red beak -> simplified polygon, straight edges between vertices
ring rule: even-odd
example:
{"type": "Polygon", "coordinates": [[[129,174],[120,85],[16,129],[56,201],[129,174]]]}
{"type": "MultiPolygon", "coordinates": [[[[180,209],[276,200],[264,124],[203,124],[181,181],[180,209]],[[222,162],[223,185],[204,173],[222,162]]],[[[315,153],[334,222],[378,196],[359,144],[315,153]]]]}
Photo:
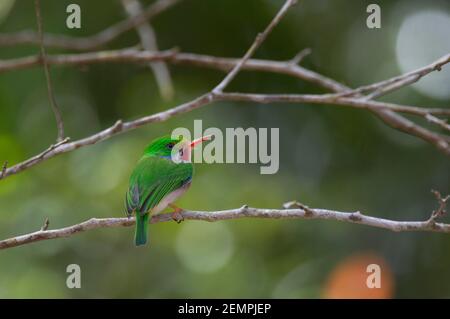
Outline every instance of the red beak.
{"type": "Polygon", "coordinates": [[[204,136],[194,140],[190,143],[190,147],[191,149],[195,148],[198,144],[203,143],[201,142],[212,140],[213,135],[206,135],[208,136],[204,136]]]}

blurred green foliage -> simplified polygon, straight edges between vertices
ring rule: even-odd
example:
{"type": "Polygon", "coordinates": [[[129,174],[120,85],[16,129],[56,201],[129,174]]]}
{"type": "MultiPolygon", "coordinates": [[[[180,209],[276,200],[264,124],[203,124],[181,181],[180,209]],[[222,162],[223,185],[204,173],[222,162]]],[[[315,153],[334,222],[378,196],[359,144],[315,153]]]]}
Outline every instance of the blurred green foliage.
{"type": "MultiPolygon", "coordinates": [[[[147,142],[180,126],[192,128],[194,119],[203,119],[203,127],[280,127],[280,171],[275,175],[260,175],[258,165],[226,164],[197,164],[193,185],[179,203],[183,208],[214,211],[247,205],[277,209],[285,201],[296,199],[313,207],[364,212],[371,215],[401,220],[421,220],[427,218],[436,204],[430,189],[449,192],[450,165],[447,158],[430,145],[388,127],[369,112],[334,106],[304,105],[261,105],[242,103],[218,103],[160,123],[156,123],[95,145],[56,157],[22,173],[0,181],[0,235],[5,238],[37,230],[48,216],[51,228],[63,227],[94,217],[123,216],[123,199],[130,173],[147,142]]],[[[288,297],[321,297],[329,274],[342,259],[362,251],[373,252],[385,259],[394,273],[395,297],[450,297],[450,261],[450,237],[444,234],[424,233],[395,233],[367,227],[327,221],[239,220],[214,224],[193,221],[152,225],[150,229],[150,246],[134,248],[132,228],[104,229],[86,232],[69,238],[41,242],[0,252],[0,297],[12,298],[41,297],[288,297]],[[66,266],[73,263],[80,264],[82,271],[82,289],[66,288],[66,266]]],[[[446,1],[378,1],[382,8],[383,28],[369,31],[365,26],[367,1],[319,0],[302,2],[293,9],[257,53],[256,58],[288,59],[307,46],[314,51],[304,62],[305,66],[353,86],[370,83],[401,73],[395,58],[395,36],[404,15],[417,10],[439,10],[450,14],[446,1]]],[[[119,118],[132,119],[166,109],[210,90],[224,76],[221,72],[178,65],[170,66],[177,95],[174,101],[162,102],[153,76],[147,67],[128,64],[104,64],[85,67],[52,67],[51,72],[57,99],[62,111],[67,133],[72,139],[84,137],[112,124],[119,118]]],[[[187,0],[152,20],[161,49],[179,47],[182,51],[234,57],[241,56],[259,31],[263,29],[281,4],[281,0],[187,0]]],[[[0,160],[14,164],[41,151],[55,141],[56,127],[48,104],[43,69],[35,68],[0,74],[0,160]]],[[[81,37],[95,33],[125,17],[119,1],[47,0],[42,3],[44,31],[81,37]],[[82,30],[70,30],[65,27],[65,7],[76,2],[82,7],[82,30]]],[[[316,86],[282,75],[242,72],[228,90],[246,92],[324,92],[316,86]]],[[[32,1],[16,0],[8,13],[6,0],[0,15],[0,33],[36,28],[32,1]]],[[[446,107],[450,100],[435,100],[408,87],[384,99],[405,104],[446,107]]],[[[39,53],[35,45],[0,49],[0,59],[6,59],[39,53]]],[[[109,49],[135,45],[139,38],[132,30],[111,43],[109,49]]],[[[62,50],[48,49],[49,54],[62,50]]]]}

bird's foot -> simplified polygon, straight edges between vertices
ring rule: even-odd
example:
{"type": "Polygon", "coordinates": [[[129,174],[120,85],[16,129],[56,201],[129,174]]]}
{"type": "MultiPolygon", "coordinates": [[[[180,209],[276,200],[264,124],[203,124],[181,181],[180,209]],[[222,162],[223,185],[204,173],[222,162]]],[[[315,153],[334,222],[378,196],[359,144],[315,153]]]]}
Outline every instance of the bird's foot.
{"type": "Polygon", "coordinates": [[[185,220],[182,214],[183,211],[184,210],[172,204],[169,204],[170,207],[174,209],[174,211],[172,213],[172,219],[179,224],[180,223],[185,220]]]}

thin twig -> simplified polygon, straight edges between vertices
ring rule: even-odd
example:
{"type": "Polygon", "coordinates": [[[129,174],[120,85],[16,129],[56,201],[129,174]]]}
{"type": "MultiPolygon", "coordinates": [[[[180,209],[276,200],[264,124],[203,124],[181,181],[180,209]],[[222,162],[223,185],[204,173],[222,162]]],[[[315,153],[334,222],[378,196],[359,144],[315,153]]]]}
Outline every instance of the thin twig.
{"type": "Polygon", "coordinates": [[[449,53],[428,65],[423,67],[390,79],[368,85],[362,86],[358,88],[351,90],[342,93],[341,96],[350,96],[373,91],[372,95],[368,95],[371,98],[379,97],[387,93],[418,81],[423,77],[434,71],[440,71],[444,66],[450,62],[450,53],[449,53]]]}
{"type": "Polygon", "coordinates": [[[49,219],[47,216],[44,221],[44,223],[41,228],[40,231],[46,231],[48,229],[50,222],[49,223],[49,219]]]}
{"type": "Polygon", "coordinates": [[[353,98],[335,98],[328,95],[306,95],[284,94],[261,94],[239,93],[216,93],[215,98],[224,101],[244,101],[262,103],[310,103],[332,105],[350,106],[355,108],[366,109],[380,116],[385,116],[387,121],[391,120],[399,121],[401,125],[393,126],[396,128],[417,136],[423,140],[433,145],[445,155],[450,156],[450,138],[447,136],[441,136],[415,124],[409,120],[403,118],[395,112],[402,112],[429,117],[430,110],[413,107],[374,101],[368,101],[363,99],[353,98]]]}
{"type": "Polygon", "coordinates": [[[256,37],[254,41],[245,54],[242,58],[225,77],[213,90],[213,93],[221,93],[229,84],[235,77],[239,72],[248,59],[251,58],[256,51],[265,40],[275,27],[282,19],[286,14],[290,7],[296,4],[297,0],[287,0],[277,14],[262,33],[259,33],[256,37]]]}
{"type": "Polygon", "coordinates": [[[306,48],[301,51],[295,56],[290,60],[288,61],[289,63],[294,65],[298,65],[302,62],[304,58],[312,53],[312,51],[310,48],[306,48]]]}
{"type": "Polygon", "coordinates": [[[426,120],[433,124],[440,126],[441,128],[445,130],[450,131],[450,126],[447,122],[447,121],[436,117],[431,114],[433,113],[429,113],[424,116],[426,120]]]}
{"type": "Polygon", "coordinates": [[[52,145],[43,152],[24,161],[6,169],[3,179],[4,178],[23,171],[48,159],[64,153],[70,152],[85,146],[92,145],[105,140],[114,136],[140,127],[146,124],[165,121],[174,116],[188,112],[212,102],[213,98],[211,94],[206,94],[186,103],[182,104],[171,109],[140,118],[133,121],[125,122],[119,120],[112,126],[97,133],[82,139],[74,141],[69,143],[68,140],[58,144],[52,145]]]}
{"type": "Polygon", "coordinates": [[[47,65],[45,46],[43,40],[43,34],[42,19],[40,5],[40,0],[35,0],[35,9],[38,31],[40,42],[41,59],[44,68],[47,86],[48,96],[52,110],[54,114],[57,125],[57,142],[64,140],[64,126],[61,113],[54,96],[50,75],[49,68],[48,63],[47,65]]]}
{"type": "Polygon", "coordinates": [[[436,220],[442,217],[447,213],[446,208],[447,202],[450,198],[450,194],[444,197],[443,198],[440,192],[435,190],[430,191],[435,195],[436,199],[438,202],[438,208],[432,212],[432,213],[428,221],[428,223],[433,224],[431,225],[436,224],[436,220]]]}

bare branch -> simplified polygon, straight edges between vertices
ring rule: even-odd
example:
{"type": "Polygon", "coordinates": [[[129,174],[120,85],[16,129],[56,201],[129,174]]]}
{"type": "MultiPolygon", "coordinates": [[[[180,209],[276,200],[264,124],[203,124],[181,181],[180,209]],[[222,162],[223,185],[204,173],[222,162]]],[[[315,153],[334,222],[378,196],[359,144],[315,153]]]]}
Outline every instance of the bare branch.
{"type": "MultiPolygon", "coordinates": [[[[161,61],[149,63],[149,67],[153,70],[162,98],[166,100],[171,100],[174,94],[174,90],[169,70],[166,64],[161,61]]],[[[157,52],[158,48],[155,33],[149,23],[146,22],[136,27],[136,28],[140,38],[142,46],[145,50],[157,52]]],[[[121,0],[123,7],[130,17],[135,17],[142,14],[142,8],[139,0],[121,0]]]]}
{"type": "Polygon", "coordinates": [[[63,140],[57,143],[50,145],[47,149],[40,153],[30,158],[25,161],[15,165],[7,169],[5,164],[5,169],[0,177],[0,180],[8,176],[9,175],[14,174],[34,165],[42,161],[47,158],[48,154],[52,153],[53,151],[57,149],[62,145],[66,144],[71,139],[68,137],[63,140]]]}
{"type": "MultiPolygon", "coordinates": [[[[343,101],[336,99],[330,99],[329,95],[275,95],[232,93],[228,93],[214,94],[208,93],[194,100],[170,109],[132,121],[123,123],[119,121],[113,126],[86,138],[69,143],[66,142],[53,145],[43,152],[23,162],[6,169],[3,178],[22,171],[54,156],[71,151],[85,146],[94,144],[109,138],[120,133],[135,129],[146,124],[165,121],[172,117],[204,106],[217,101],[250,101],[260,103],[273,103],[277,102],[290,103],[309,103],[350,106],[358,108],[374,110],[378,108],[381,110],[385,109],[403,111],[409,110],[413,113],[420,114],[420,108],[401,106],[392,105],[384,103],[372,101],[365,101],[347,98],[343,101]]],[[[449,145],[445,138],[438,135],[427,135],[427,141],[435,145],[446,154],[450,155],[449,145]]]]}
{"type": "Polygon", "coordinates": [[[412,71],[399,76],[394,77],[387,80],[364,86],[362,86],[356,89],[345,92],[343,92],[342,96],[347,96],[356,95],[361,93],[372,92],[367,98],[373,99],[374,98],[379,97],[387,93],[418,81],[423,77],[434,71],[441,71],[442,67],[450,62],[450,53],[424,67],[412,71]]]}
{"type": "Polygon", "coordinates": [[[39,37],[40,43],[41,58],[45,73],[49,101],[56,120],[57,126],[57,141],[62,141],[64,138],[64,126],[61,114],[55,99],[53,92],[52,86],[48,64],[47,64],[45,47],[43,41],[43,34],[42,19],[40,5],[40,0],[35,0],[35,10],[39,37]]]}
{"type": "Polygon", "coordinates": [[[388,120],[395,119],[395,121],[400,121],[405,128],[401,126],[393,126],[417,136],[429,143],[433,145],[439,150],[450,157],[450,138],[446,136],[442,136],[419,126],[393,112],[402,112],[429,117],[430,110],[410,106],[406,106],[389,103],[386,103],[353,98],[335,98],[331,95],[305,95],[285,94],[281,95],[237,93],[221,93],[214,96],[221,100],[244,101],[262,103],[277,103],[281,102],[288,103],[311,103],[331,105],[336,105],[349,106],[362,109],[367,109],[381,116],[386,116],[388,120]]]}
{"type": "MultiPolygon", "coordinates": [[[[57,65],[83,65],[95,63],[127,62],[136,63],[142,63],[162,60],[177,64],[183,64],[216,69],[224,71],[228,71],[237,65],[240,59],[217,57],[198,54],[177,52],[176,50],[171,50],[155,52],[144,52],[133,49],[123,49],[121,50],[101,51],[89,53],[75,54],[68,54],[47,56],[47,63],[57,65]]],[[[242,69],[253,71],[262,71],[283,74],[291,76],[308,81],[321,86],[334,92],[341,92],[336,94],[330,94],[329,98],[335,98],[340,101],[346,101],[343,97],[354,95],[349,93],[349,88],[331,79],[297,65],[291,60],[287,61],[280,61],[249,59],[242,67],[242,69]]],[[[4,61],[0,60],[0,72],[2,72],[34,66],[40,64],[39,57],[35,56],[25,57],[26,58],[13,59],[4,61]]],[[[450,115],[450,109],[428,108],[420,108],[424,110],[420,115],[427,113],[437,115],[450,115]]],[[[435,62],[431,65],[442,63],[443,57],[435,62]]],[[[351,101],[357,99],[355,97],[347,101],[351,101]]],[[[382,82],[389,83],[391,79],[382,82]]]]}
{"type": "MultiPolygon", "coordinates": [[[[440,223],[425,221],[398,221],[364,215],[359,212],[346,212],[324,209],[310,208],[297,202],[291,202],[285,204],[286,209],[272,209],[252,208],[245,205],[240,208],[213,212],[201,211],[184,211],[180,213],[183,220],[199,220],[211,222],[236,219],[249,218],[282,219],[320,219],[354,223],[397,232],[427,231],[432,232],[450,233],[450,224],[440,223]]],[[[78,233],[99,228],[128,227],[135,224],[135,217],[125,217],[123,218],[93,218],[81,223],[72,226],[51,230],[44,229],[31,233],[7,239],[0,241],[0,249],[5,249],[23,245],[39,241],[60,238],[69,237],[78,233]]],[[[152,216],[150,223],[168,222],[172,220],[172,213],[168,213],[152,216]]]]}
{"type": "Polygon", "coordinates": [[[219,84],[213,89],[213,93],[221,93],[225,88],[235,77],[239,72],[248,59],[251,58],[256,51],[265,40],[275,27],[282,19],[286,14],[290,7],[296,4],[297,0],[287,0],[277,14],[262,33],[259,33],[250,47],[242,58],[233,68],[219,84]]]}
{"type": "Polygon", "coordinates": [[[46,231],[48,229],[49,225],[50,221],[49,223],[49,219],[47,216],[44,221],[44,224],[42,226],[40,230],[42,231],[46,231]]]}
{"type": "Polygon", "coordinates": [[[301,51],[289,61],[290,64],[297,65],[301,63],[305,57],[311,54],[312,50],[310,48],[306,48],[301,51]]]}
{"type": "Polygon", "coordinates": [[[337,98],[333,95],[327,94],[265,94],[243,93],[218,93],[217,95],[219,99],[223,100],[248,101],[266,104],[267,103],[311,103],[347,106],[357,108],[366,109],[389,110],[397,112],[410,114],[424,117],[430,114],[450,114],[450,110],[442,109],[427,108],[390,103],[366,100],[355,98],[337,98]]]}
{"type": "Polygon", "coordinates": [[[450,126],[447,122],[446,120],[441,119],[434,116],[430,114],[425,114],[425,119],[431,123],[439,126],[443,129],[449,131],[450,131],[450,126]]]}
{"type": "MultiPolygon", "coordinates": [[[[58,65],[83,65],[93,63],[118,62],[124,62],[141,63],[151,61],[165,60],[172,63],[193,65],[203,67],[213,68],[225,71],[232,69],[239,61],[239,59],[217,57],[211,56],[188,53],[180,53],[173,50],[154,52],[143,52],[132,49],[122,49],[124,50],[103,51],[90,53],[48,56],[47,59],[48,63],[58,65]]],[[[312,82],[332,91],[341,93],[329,95],[330,101],[332,97],[339,101],[355,101],[357,98],[347,99],[343,98],[348,95],[348,88],[337,82],[314,72],[293,64],[291,59],[289,62],[282,61],[260,60],[250,59],[242,67],[242,69],[257,71],[263,71],[284,74],[288,75],[312,82]]],[[[0,61],[0,72],[28,67],[39,64],[39,57],[28,57],[6,61],[0,61]]],[[[450,115],[450,109],[428,108],[416,108],[417,109],[423,109],[423,111],[411,111],[425,117],[426,113],[437,115],[450,115]]],[[[406,106],[405,113],[411,113],[406,106]]],[[[368,100],[364,98],[361,100],[368,100]]]]}
{"type": "Polygon", "coordinates": [[[174,116],[185,113],[213,102],[213,98],[211,94],[206,94],[188,102],[165,111],[137,119],[133,121],[125,122],[118,120],[114,125],[95,134],[79,140],[68,143],[68,139],[51,146],[43,152],[27,160],[17,164],[11,167],[7,168],[2,178],[5,178],[11,175],[16,174],[48,159],[67,152],[73,151],[82,147],[95,144],[111,137],[137,128],[150,123],[161,122],[165,121],[174,116]]]}
{"type": "MultiPolygon", "coordinates": [[[[140,14],[117,23],[92,36],[81,38],[76,38],[68,36],[59,35],[45,34],[43,38],[45,47],[49,47],[83,51],[92,50],[105,45],[115,39],[122,34],[142,24],[177,4],[181,0],[158,0],[150,5],[140,14]]],[[[38,34],[32,31],[22,31],[12,34],[0,34],[0,46],[15,46],[25,44],[30,44],[39,45],[40,43],[38,34]]]]}

